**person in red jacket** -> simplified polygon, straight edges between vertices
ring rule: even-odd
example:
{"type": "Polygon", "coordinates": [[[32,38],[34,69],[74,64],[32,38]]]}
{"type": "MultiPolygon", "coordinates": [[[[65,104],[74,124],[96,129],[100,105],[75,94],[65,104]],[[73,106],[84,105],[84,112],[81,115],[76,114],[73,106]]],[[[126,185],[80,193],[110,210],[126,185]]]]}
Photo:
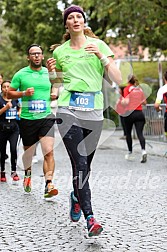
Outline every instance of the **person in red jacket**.
{"type": "Polygon", "coordinates": [[[124,88],[124,92],[123,93],[124,99],[122,100],[122,104],[124,104],[126,111],[125,118],[124,118],[126,130],[126,140],[128,148],[128,154],[125,155],[125,159],[129,160],[133,160],[134,158],[132,155],[132,134],[131,136],[133,125],[134,125],[136,130],[137,136],[139,140],[141,147],[142,152],[141,163],[145,163],[147,160],[147,154],[145,148],[145,139],[143,135],[143,131],[145,123],[145,118],[144,114],[142,110],[142,105],[146,105],[146,99],[144,93],[142,89],[139,85],[139,83],[137,79],[133,74],[128,81],[128,85],[124,88]]]}

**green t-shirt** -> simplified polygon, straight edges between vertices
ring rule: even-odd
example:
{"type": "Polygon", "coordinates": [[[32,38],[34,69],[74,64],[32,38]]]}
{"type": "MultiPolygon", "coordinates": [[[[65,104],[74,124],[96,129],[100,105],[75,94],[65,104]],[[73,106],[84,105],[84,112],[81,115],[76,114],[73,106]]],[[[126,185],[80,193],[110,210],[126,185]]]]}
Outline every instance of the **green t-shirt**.
{"type": "Polygon", "coordinates": [[[97,45],[101,53],[108,57],[109,56],[114,56],[113,53],[106,43],[101,40],[95,38],[87,37],[86,42],[81,49],[75,50],[70,47],[70,39],[63,44],[55,49],[52,56],[56,59],[56,68],[62,71],[63,77],[63,83],[64,89],[61,93],[58,100],[58,106],[69,106],[70,99],[72,91],[81,92],[95,92],[94,109],[103,109],[103,95],[101,91],[102,87],[104,68],[99,59],[95,54],[86,52],[84,49],[86,45],[92,43],[97,45]]]}
{"type": "Polygon", "coordinates": [[[28,66],[27,66],[18,71],[13,77],[11,83],[11,87],[17,90],[23,91],[27,89],[27,88],[34,87],[34,95],[30,96],[24,96],[22,97],[22,101],[21,118],[32,120],[40,119],[44,118],[51,113],[50,102],[51,102],[50,97],[51,88],[51,84],[49,80],[48,72],[47,68],[43,67],[42,68],[42,69],[38,71],[33,70],[28,66]]]}

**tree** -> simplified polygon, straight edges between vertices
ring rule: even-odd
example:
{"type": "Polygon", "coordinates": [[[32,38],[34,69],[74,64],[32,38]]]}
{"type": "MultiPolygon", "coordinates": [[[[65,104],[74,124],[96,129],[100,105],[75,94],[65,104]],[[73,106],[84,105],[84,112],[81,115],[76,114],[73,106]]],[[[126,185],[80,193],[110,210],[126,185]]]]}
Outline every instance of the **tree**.
{"type": "MultiPolygon", "coordinates": [[[[86,13],[89,25],[95,33],[97,35],[108,43],[117,43],[118,41],[127,45],[129,39],[132,47],[132,53],[136,53],[139,44],[145,47],[149,47],[151,55],[154,56],[158,48],[162,53],[167,54],[166,38],[167,34],[167,16],[165,10],[167,7],[167,0],[120,0],[74,0],[72,3],[81,5],[84,9],[86,13]]],[[[13,42],[14,47],[18,50],[25,51],[27,45],[35,42],[41,44],[45,50],[49,50],[50,45],[56,43],[60,43],[61,41],[64,30],[62,23],[62,15],[61,11],[58,7],[58,3],[61,3],[61,1],[55,0],[0,0],[0,12],[6,21],[6,26],[12,30],[10,37],[13,42]]],[[[68,0],[62,0],[62,5],[63,6],[67,7],[69,4],[68,0]]]]}
{"type": "Polygon", "coordinates": [[[167,49],[166,39],[167,35],[167,18],[165,9],[167,8],[167,1],[165,0],[110,0],[106,0],[102,1],[98,0],[77,0],[76,2],[82,6],[88,15],[88,19],[89,25],[92,29],[100,38],[105,40],[109,43],[111,40],[114,44],[120,41],[128,45],[128,40],[131,39],[132,49],[136,52],[138,45],[142,45],[144,48],[149,47],[151,55],[153,56],[158,48],[164,53],[166,53],[167,49]],[[107,34],[111,34],[107,38],[107,34]]]}
{"type": "Polygon", "coordinates": [[[61,10],[57,7],[58,0],[12,0],[14,1],[8,0],[1,0],[1,11],[3,19],[6,20],[6,27],[10,27],[11,31],[10,37],[13,43],[14,48],[23,53],[25,53],[27,46],[33,43],[37,43],[41,45],[44,49],[49,51],[50,45],[56,43],[60,43],[62,38],[63,29],[62,25],[62,14],[61,10]]]}
{"type": "Polygon", "coordinates": [[[9,37],[10,31],[9,27],[5,29],[5,24],[4,20],[0,19],[0,61],[0,73],[3,73],[4,77],[4,79],[11,79],[14,73],[19,69],[27,64],[26,58],[24,54],[24,56],[19,52],[13,49],[12,44],[12,43],[9,37]]]}

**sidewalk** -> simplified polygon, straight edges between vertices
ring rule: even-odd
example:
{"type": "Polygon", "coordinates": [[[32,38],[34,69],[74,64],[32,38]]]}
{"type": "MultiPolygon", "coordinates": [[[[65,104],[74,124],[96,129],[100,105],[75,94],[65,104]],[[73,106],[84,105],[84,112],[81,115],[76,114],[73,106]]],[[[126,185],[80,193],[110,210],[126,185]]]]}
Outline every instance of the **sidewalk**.
{"type": "MultiPolygon", "coordinates": [[[[126,151],[127,153],[127,147],[126,140],[119,139],[123,136],[123,134],[122,130],[117,130],[113,132],[112,130],[103,130],[102,133],[100,141],[99,146],[100,149],[104,149],[108,148],[109,149],[118,148],[126,151]]],[[[148,155],[165,156],[166,156],[167,150],[167,143],[155,141],[147,140],[146,138],[146,150],[148,154],[148,155]]],[[[136,153],[141,153],[141,149],[140,144],[138,139],[133,139],[133,152],[136,153]]]]}
{"type": "Polygon", "coordinates": [[[113,131],[103,130],[98,148],[92,163],[90,181],[93,210],[96,218],[103,226],[104,230],[100,236],[89,238],[87,234],[86,223],[82,214],[80,221],[76,223],[71,222],[69,216],[69,196],[72,189],[72,177],[70,161],[64,146],[57,131],[56,132],[54,155],[56,163],[56,167],[53,182],[60,192],[56,197],[47,200],[43,198],[45,181],[43,176],[42,165],[43,159],[40,146],[37,148],[38,162],[32,166],[32,192],[29,194],[24,193],[23,186],[23,179],[24,173],[22,163],[22,143],[19,147],[19,165],[18,172],[20,179],[18,185],[13,185],[10,175],[10,164],[8,159],[6,163],[7,179],[7,183],[0,183],[0,196],[1,202],[0,221],[0,252],[112,252],[162,252],[167,251],[167,217],[166,219],[167,207],[166,199],[167,191],[167,175],[166,158],[161,156],[166,152],[166,145],[162,143],[152,142],[147,142],[148,162],[143,164],[138,161],[140,150],[138,140],[134,140],[134,152],[136,152],[136,160],[132,162],[125,161],[124,155],[127,151],[126,140],[119,140],[122,135],[122,131],[113,131]]]}

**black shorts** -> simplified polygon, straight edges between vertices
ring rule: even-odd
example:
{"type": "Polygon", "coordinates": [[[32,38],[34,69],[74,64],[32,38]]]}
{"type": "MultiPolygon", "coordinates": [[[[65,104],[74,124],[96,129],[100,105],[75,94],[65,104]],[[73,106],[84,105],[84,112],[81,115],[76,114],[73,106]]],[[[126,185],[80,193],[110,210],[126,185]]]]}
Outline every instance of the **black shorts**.
{"type": "Polygon", "coordinates": [[[39,141],[40,138],[46,136],[54,137],[54,128],[55,118],[48,118],[33,120],[24,119],[22,118],[19,123],[20,129],[20,133],[22,140],[24,146],[31,146],[39,141]]]}

